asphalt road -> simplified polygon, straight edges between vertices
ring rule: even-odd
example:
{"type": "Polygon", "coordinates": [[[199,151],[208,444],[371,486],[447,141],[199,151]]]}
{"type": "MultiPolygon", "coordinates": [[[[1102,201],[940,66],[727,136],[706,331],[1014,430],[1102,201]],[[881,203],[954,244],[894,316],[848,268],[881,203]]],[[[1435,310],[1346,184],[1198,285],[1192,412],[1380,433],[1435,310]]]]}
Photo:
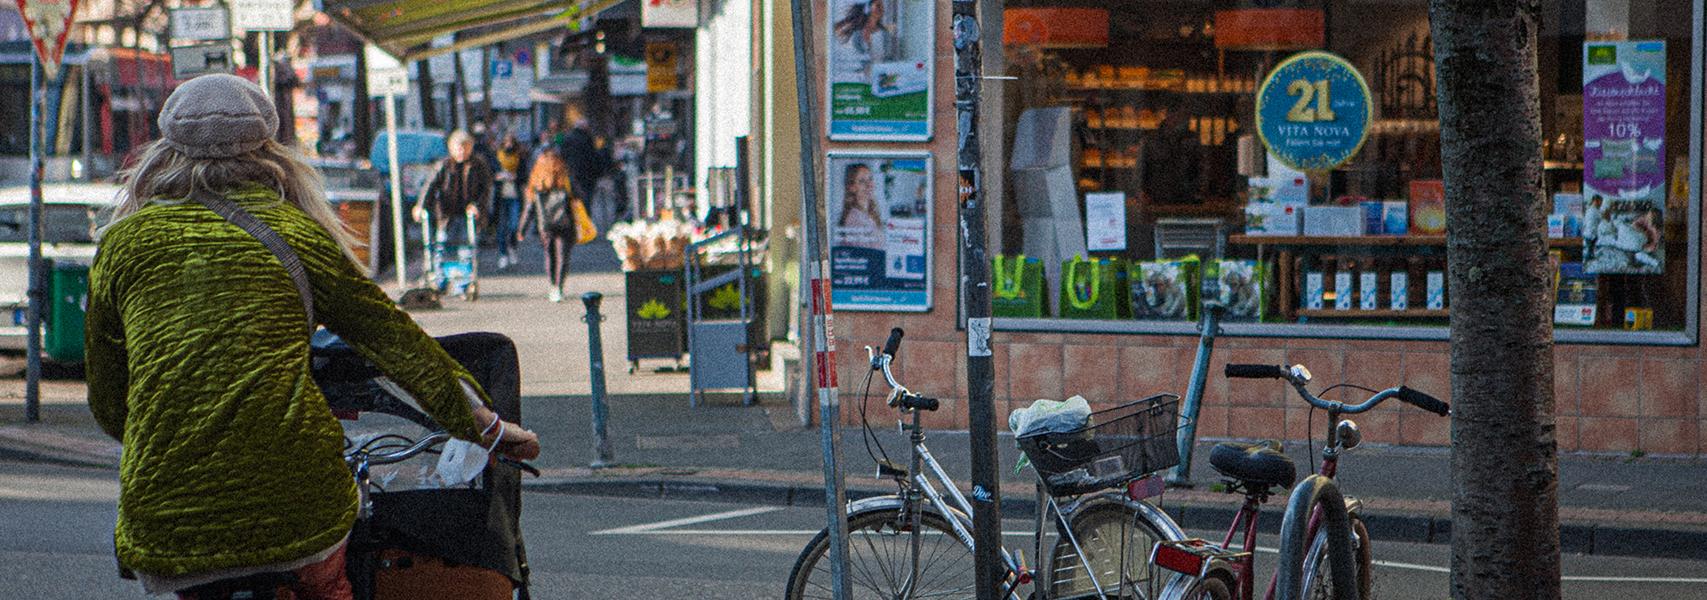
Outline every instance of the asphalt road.
{"type": "MultiPolygon", "coordinates": [[[[822,522],[823,509],[683,501],[588,497],[531,493],[525,495],[524,526],[533,568],[535,597],[589,599],[667,598],[740,599],[779,597],[796,554],[822,522]]],[[[144,598],[138,586],[117,578],[111,554],[111,528],[115,517],[116,475],[112,472],[0,461],[0,565],[0,589],[11,599],[144,598]]],[[[1675,560],[1566,556],[1566,598],[1707,598],[1707,563],[1675,560]]],[[[1377,597],[1390,600],[1447,598],[1449,548],[1438,545],[1378,543],[1377,597]]],[[[1010,520],[1004,524],[1011,544],[1027,544],[1028,521],[1010,520]]],[[[1259,553],[1259,565],[1272,564],[1273,554],[1259,553]]],[[[1259,546],[1273,547],[1273,539],[1262,539],[1259,546]]]]}

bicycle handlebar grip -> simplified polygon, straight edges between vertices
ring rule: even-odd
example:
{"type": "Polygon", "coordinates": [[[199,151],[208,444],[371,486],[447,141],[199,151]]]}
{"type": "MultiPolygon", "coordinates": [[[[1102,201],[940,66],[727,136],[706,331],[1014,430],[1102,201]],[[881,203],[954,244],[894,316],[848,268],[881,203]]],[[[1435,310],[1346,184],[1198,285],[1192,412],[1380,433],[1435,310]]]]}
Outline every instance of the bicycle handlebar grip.
{"type": "Polygon", "coordinates": [[[1267,378],[1282,379],[1288,377],[1288,373],[1284,368],[1274,365],[1234,364],[1226,364],[1224,372],[1226,378],[1255,378],[1260,379],[1267,378]]]}
{"type": "Polygon", "coordinates": [[[891,331],[889,336],[882,350],[882,354],[894,357],[904,335],[903,329],[895,326],[891,331]]]}
{"type": "Polygon", "coordinates": [[[1451,412],[1448,404],[1426,393],[1402,385],[1395,396],[1400,400],[1422,409],[1436,414],[1440,416],[1448,416],[1451,412]]]}
{"type": "Polygon", "coordinates": [[[907,408],[926,411],[937,411],[940,405],[939,400],[935,398],[926,397],[915,394],[905,394],[899,399],[899,403],[902,407],[907,408]]]}

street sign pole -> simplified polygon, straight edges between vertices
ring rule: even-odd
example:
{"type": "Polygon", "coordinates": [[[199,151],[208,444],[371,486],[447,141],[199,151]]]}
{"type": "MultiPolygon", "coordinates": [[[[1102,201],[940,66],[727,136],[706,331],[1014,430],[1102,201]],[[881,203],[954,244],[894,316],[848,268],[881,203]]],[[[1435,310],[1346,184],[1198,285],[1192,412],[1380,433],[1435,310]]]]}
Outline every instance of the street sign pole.
{"type": "Polygon", "coordinates": [[[273,68],[272,59],[272,31],[259,31],[260,45],[257,79],[265,95],[270,99],[274,96],[275,91],[272,84],[273,77],[272,72],[273,68]]]}
{"type": "Polygon", "coordinates": [[[825,224],[819,210],[816,164],[819,138],[816,92],[811,76],[815,65],[812,41],[812,0],[794,0],[792,13],[800,143],[801,187],[801,282],[810,294],[808,323],[802,323],[801,334],[805,379],[811,383],[819,403],[820,437],[823,459],[826,513],[832,593],[833,600],[849,600],[853,597],[848,576],[848,561],[846,499],[844,476],[839,466],[839,448],[841,441],[830,284],[828,263],[824,256],[825,224]]]}
{"type": "Polygon", "coordinates": [[[27,300],[27,341],[25,411],[26,422],[40,422],[40,389],[42,339],[42,308],[47,300],[43,282],[45,278],[41,253],[41,224],[43,208],[42,180],[43,176],[42,137],[45,94],[42,62],[40,56],[33,56],[31,76],[30,135],[30,200],[27,237],[29,249],[27,300]]]}
{"type": "Polygon", "coordinates": [[[385,116],[386,122],[391,204],[396,282],[400,289],[407,288],[406,275],[405,237],[401,186],[401,178],[396,131],[396,121],[395,108],[397,97],[395,90],[389,90],[385,96],[385,116]]]}
{"type": "Polygon", "coordinates": [[[990,338],[992,311],[985,211],[981,186],[981,150],[977,127],[982,78],[981,33],[978,0],[952,0],[952,10],[955,57],[955,103],[957,114],[959,188],[958,193],[961,238],[960,268],[963,275],[961,294],[966,319],[968,404],[972,491],[975,589],[978,600],[996,600],[1006,571],[999,552],[1001,546],[999,477],[997,469],[996,427],[993,400],[993,365],[990,338]]]}

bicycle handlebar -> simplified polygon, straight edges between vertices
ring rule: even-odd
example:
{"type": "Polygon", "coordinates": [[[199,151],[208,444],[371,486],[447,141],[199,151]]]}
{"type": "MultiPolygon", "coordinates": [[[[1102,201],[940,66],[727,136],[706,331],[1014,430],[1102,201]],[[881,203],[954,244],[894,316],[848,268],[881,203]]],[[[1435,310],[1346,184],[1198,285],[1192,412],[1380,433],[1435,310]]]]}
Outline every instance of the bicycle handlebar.
{"type": "Polygon", "coordinates": [[[441,431],[432,433],[422,438],[407,448],[401,450],[380,452],[369,452],[365,450],[358,450],[351,453],[352,456],[359,452],[369,465],[380,465],[397,463],[412,458],[441,443],[447,441],[451,438],[450,434],[441,431]]]}
{"type": "Polygon", "coordinates": [[[1342,402],[1324,400],[1310,393],[1305,386],[1308,382],[1308,374],[1300,376],[1294,373],[1302,370],[1273,365],[1227,364],[1223,374],[1229,378],[1281,379],[1291,384],[1308,403],[1315,407],[1347,414],[1355,414],[1368,411],[1387,399],[1393,398],[1441,416],[1449,416],[1450,408],[1447,403],[1423,392],[1403,386],[1389,388],[1376,393],[1363,402],[1349,405],[1342,402]]]}
{"type": "Polygon", "coordinates": [[[885,404],[893,407],[915,410],[934,411],[940,407],[939,400],[912,393],[895,379],[890,368],[904,336],[904,329],[897,327],[892,329],[883,349],[879,354],[872,346],[866,346],[872,369],[882,373],[886,382],[892,388],[885,404]]]}
{"type": "Polygon", "coordinates": [[[882,354],[888,356],[892,359],[895,357],[901,342],[904,335],[903,329],[896,327],[891,330],[889,337],[882,350],[882,354]]]}

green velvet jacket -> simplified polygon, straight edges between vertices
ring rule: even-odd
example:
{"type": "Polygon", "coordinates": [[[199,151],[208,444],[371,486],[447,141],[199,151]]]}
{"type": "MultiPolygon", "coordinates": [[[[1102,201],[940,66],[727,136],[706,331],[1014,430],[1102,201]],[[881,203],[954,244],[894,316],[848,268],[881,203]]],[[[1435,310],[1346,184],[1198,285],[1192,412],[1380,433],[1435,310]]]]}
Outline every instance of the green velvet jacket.
{"type": "MultiPolygon", "coordinates": [[[[120,564],[133,570],[160,576],[177,576],[298,559],[332,546],[350,531],[356,512],[356,489],[342,457],[342,431],[311,376],[304,311],[297,289],[277,258],[251,235],[195,202],[159,201],[111,226],[103,235],[91,270],[86,332],[88,403],[101,428],[123,444],[120,501],[114,542],[120,564]]],[[[363,274],[315,221],[262,186],[247,186],[226,195],[276,231],[299,255],[311,282],[318,319],[422,402],[424,408],[454,436],[474,441],[479,435],[459,379],[479,388],[470,375],[363,274]]]]}

